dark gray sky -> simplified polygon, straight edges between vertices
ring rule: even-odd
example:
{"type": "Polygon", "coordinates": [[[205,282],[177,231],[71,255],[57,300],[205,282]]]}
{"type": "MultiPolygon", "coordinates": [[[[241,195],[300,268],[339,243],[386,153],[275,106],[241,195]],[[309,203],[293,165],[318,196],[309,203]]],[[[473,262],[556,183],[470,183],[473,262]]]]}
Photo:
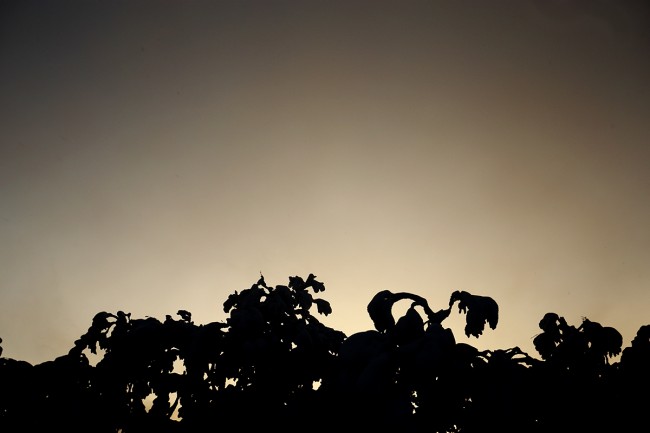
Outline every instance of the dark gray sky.
{"type": "Polygon", "coordinates": [[[434,309],[445,307],[454,289],[492,296],[502,308],[499,327],[477,339],[465,340],[457,313],[447,322],[459,340],[487,348],[519,347],[536,356],[531,341],[545,312],[555,311],[577,326],[584,316],[622,331],[627,345],[639,327],[650,322],[650,106],[649,5],[647,1],[315,1],[1,1],[0,6],[0,332],[5,356],[37,363],[66,353],[99,311],[127,311],[138,317],[171,315],[181,308],[191,311],[199,324],[226,318],[221,308],[229,293],[249,287],[263,273],[268,284],[286,284],[290,275],[318,275],[335,312],[323,322],[349,334],[373,328],[364,308],[378,290],[409,291],[426,297],[434,309]]]}

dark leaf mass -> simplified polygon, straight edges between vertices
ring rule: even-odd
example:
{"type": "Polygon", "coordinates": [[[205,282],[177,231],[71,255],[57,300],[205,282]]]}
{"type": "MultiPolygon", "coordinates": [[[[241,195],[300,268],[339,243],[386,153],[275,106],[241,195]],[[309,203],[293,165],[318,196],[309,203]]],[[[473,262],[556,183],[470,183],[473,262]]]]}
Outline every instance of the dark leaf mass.
{"type": "Polygon", "coordinates": [[[434,312],[423,297],[405,292],[380,291],[368,302],[367,311],[375,328],[348,336],[321,323],[311,312],[326,316],[333,312],[328,300],[313,297],[326,288],[312,273],[305,279],[292,275],[287,285],[268,286],[263,276],[249,288],[229,295],[222,307],[229,315],[225,322],[195,324],[189,311],[181,309],[163,321],[150,317],[138,319],[123,311],[96,313],[88,329],[65,355],[37,365],[0,356],[0,432],[49,431],[132,433],[158,432],[187,433],[223,430],[292,432],[372,431],[483,433],[488,432],[611,432],[644,430],[650,397],[650,325],[641,326],[629,347],[623,347],[623,338],[617,330],[585,318],[575,327],[557,313],[549,312],[538,322],[541,332],[532,339],[540,358],[535,358],[517,347],[481,351],[467,343],[457,343],[451,330],[443,326],[455,303],[465,318],[464,334],[478,338],[489,328],[496,329],[500,311],[494,298],[454,290],[447,307],[434,312]],[[411,303],[401,318],[393,316],[393,306],[403,300],[411,303]]]}

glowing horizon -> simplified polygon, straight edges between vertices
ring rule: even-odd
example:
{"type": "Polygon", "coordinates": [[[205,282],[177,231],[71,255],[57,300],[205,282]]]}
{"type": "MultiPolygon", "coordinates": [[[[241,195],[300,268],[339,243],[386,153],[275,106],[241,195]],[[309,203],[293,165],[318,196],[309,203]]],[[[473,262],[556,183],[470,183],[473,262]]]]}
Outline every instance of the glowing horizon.
{"type": "MultiPolygon", "coordinates": [[[[323,322],[348,334],[373,328],[365,307],[378,290],[406,291],[425,297],[434,310],[446,306],[454,289],[491,297],[501,306],[499,327],[467,342],[481,348],[520,347],[534,357],[532,342],[543,314],[554,311],[576,326],[583,316],[621,331],[627,347],[639,327],[648,323],[650,238],[649,105],[648,10],[646,5],[605,1],[595,4],[506,0],[499,7],[431,2],[290,2],[274,4],[247,2],[140,2],[133,4],[19,1],[2,5],[0,137],[0,331],[4,356],[36,363],[64,355],[99,310],[162,318],[181,309],[191,311],[196,324],[226,319],[221,306],[230,293],[250,287],[262,273],[269,285],[285,284],[290,276],[316,274],[334,311],[323,322]]],[[[464,340],[457,313],[447,321],[459,341],[464,340]]]]}

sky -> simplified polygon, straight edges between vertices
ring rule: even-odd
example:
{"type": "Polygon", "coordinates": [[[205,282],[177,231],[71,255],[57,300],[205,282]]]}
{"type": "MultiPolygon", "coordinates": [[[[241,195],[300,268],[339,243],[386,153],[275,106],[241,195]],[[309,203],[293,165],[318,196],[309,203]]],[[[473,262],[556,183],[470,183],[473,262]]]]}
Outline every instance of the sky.
{"type": "Polygon", "coordinates": [[[179,309],[189,310],[196,324],[226,320],[223,304],[229,294],[251,287],[262,274],[269,285],[287,284],[290,276],[316,275],[334,312],[320,321],[349,335],[374,328],[365,308],[374,294],[385,289],[423,295],[434,310],[445,308],[455,289],[494,298],[500,306],[499,325],[478,338],[463,335],[463,316],[455,310],[444,323],[458,339],[482,349],[519,347],[537,358],[532,342],[544,313],[555,312],[577,327],[584,317],[619,330],[627,347],[639,327],[650,323],[650,6],[643,0],[339,1],[1,0],[0,7],[0,333],[4,357],[39,363],[66,354],[99,311],[126,311],[135,317],[175,315],[179,309]]]}

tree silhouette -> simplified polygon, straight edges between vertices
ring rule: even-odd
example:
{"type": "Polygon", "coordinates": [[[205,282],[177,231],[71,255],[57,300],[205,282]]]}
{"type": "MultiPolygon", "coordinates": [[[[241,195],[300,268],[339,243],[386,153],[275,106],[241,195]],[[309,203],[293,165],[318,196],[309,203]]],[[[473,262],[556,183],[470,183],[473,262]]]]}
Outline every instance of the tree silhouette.
{"type": "Polygon", "coordinates": [[[548,313],[538,322],[542,332],[532,339],[540,358],[534,358],[517,347],[480,351],[470,344],[457,342],[452,331],[442,325],[455,307],[465,316],[464,334],[479,338],[487,327],[496,329],[500,309],[493,298],[454,290],[446,307],[434,312],[423,297],[407,292],[379,291],[366,306],[374,328],[348,336],[321,323],[314,314],[331,315],[331,304],[318,296],[326,288],[312,273],[305,279],[293,275],[286,285],[268,286],[262,275],[250,288],[229,294],[222,307],[229,316],[225,321],[196,325],[189,311],[180,310],[161,321],[152,317],[137,319],[122,311],[96,313],[86,333],[76,340],[67,354],[36,365],[9,358],[0,357],[0,430],[6,432],[55,430],[109,432],[201,432],[230,427],[242,430],[327,431],[344,428],[395,429],[406,432],[609,432],[630,430],[646,423],[645,416],[650,398],[650,325],[642,326],[629,347],[622,348],[623,338],[617,330],[585,318],[576,328],[556,313],[548,313]],[[411,303],[399,318],[393,314],[397,302],[411,303]],[[93,366],[88,360],[90,353],[100,360],[93,366]]]}

